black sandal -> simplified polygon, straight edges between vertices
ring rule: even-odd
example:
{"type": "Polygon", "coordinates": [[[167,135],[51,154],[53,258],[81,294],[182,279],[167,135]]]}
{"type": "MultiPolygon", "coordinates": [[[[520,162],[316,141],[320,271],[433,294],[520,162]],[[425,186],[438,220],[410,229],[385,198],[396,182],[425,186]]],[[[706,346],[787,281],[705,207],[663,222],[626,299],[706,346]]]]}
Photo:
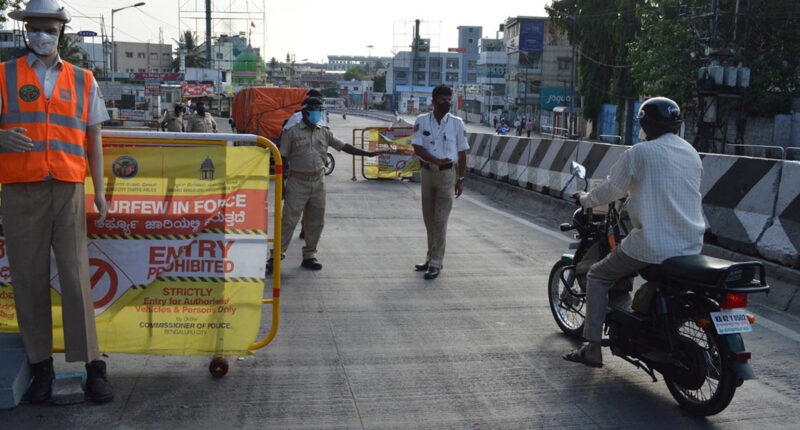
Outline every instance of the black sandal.
{"type": "Polygon", "coordinates": [[[602,362],[598,362],[587,359],[585,355],[586,351],[586,345],[574,350],[567,354],[562,355],[563,359],[571,362],[580,363],[590,367],[597,368],[602,368],[603,366],[602,362]]]}

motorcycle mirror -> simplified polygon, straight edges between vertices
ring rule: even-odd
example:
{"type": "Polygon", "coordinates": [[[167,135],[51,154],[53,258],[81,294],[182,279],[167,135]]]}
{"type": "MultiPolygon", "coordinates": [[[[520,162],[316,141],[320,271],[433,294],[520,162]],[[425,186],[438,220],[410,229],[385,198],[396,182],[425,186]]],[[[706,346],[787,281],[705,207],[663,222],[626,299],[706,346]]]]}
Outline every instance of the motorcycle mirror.
{"type": "Polygon", "coordinates": [[[571,171],[572,175],[576,176],[581,179],[585,180],[586,178],[586,168],[582,165],[578,163],[573,161],[571,165],[571,171]]]}

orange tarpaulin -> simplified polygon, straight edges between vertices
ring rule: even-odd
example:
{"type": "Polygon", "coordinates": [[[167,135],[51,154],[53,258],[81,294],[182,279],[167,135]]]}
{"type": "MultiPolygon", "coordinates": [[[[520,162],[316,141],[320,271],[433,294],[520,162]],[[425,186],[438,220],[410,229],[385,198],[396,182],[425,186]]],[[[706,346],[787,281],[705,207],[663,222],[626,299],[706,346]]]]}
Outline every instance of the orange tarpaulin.
{"type": "Polygon", "coordinates": [[[283,124],[297,110],[301,108],[302,102],[306,96],[307,89],[263,87],[241,89],[234,98],[232,117],[238,130],[244,132],[258,135],[268,138],[276,138],[280,135],[283,124]]]}

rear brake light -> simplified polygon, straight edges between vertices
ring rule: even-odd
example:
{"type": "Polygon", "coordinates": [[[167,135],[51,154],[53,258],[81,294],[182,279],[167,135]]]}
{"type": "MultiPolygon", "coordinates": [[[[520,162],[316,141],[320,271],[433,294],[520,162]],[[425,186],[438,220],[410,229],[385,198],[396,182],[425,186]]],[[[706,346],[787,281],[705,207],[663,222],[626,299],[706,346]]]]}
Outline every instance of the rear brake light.
{"type": "Polygon", "coordinates": [[[748,298],[746,294],[726,294],[720,302],[720,308],[725,309],[743,308],[747,307],[748,298]]]}
{"type": "Polygon", "coordinates": [[[740,352],[734,354],[733,359],[740,362],[750,360],[751,358],[751,353],[749,352],[740,352]]]}

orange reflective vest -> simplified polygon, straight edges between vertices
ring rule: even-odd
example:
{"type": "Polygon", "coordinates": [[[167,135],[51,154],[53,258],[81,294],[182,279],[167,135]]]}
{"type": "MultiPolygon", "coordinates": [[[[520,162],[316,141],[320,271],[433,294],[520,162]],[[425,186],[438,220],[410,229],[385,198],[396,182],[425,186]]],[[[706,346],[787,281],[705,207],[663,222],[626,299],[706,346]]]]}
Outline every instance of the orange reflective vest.
{"type": "Polygon", "coordinates": [[[0,90],[2,94],[2,112],[0,116],[0,129],[6,130],[17,127],[26,128],[25,135],[32,139],[34,146],[30,152],[20,153],[5,152],[0,148],[0,184],[43,181],[49,175],[58,181],[84,183],[86,174],[87,129],[89,93],[93,79],[92,73],[63,61],[52,96],[47,100],[42,86],[33,68],[28,65],[26,56],[16,60],[0,64],[0,90]]]}

